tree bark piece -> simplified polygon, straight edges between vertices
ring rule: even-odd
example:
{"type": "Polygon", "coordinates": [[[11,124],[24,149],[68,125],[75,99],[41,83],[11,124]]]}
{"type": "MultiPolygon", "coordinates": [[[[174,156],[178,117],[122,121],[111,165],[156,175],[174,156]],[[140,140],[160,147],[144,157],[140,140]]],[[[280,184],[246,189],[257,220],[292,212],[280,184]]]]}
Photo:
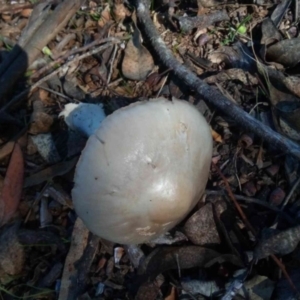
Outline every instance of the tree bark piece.
{"type": "Polygon", "coordinates": [[[210,86],[200,79],[186,67],[182,65],[176,60],[171,51],[167,48],[162,39],[159,35],[151,19],[149,11],[149,0],[135,0],[135,4],[139,21],[143,26],[144,31],[148,38],[154,50],[165,66],[172,69],[176,75],[188,85],[192,89],[196,91],[200,98],[204,100],[211,105],[222,114],[232,118],[236,124],[240,126],[246,130],[254,133],[273,147],[287,154],[288,153],[300,158],[300,146],[287,138],[274,131],[254,118],[215,89],[210,86]]]}
{"type": "Polygon", "coordinates": [[[217,11],[217,12],[209,14],[210,15],[204,15],[193,17],[185,16],[177,17],[180,27],[181,31],[189,33],[190,32],[195,28],[199,29],[203,29],[208,27],[217,22],[226,21],[230,20],[226,12],[224,11],[217,11]]]}

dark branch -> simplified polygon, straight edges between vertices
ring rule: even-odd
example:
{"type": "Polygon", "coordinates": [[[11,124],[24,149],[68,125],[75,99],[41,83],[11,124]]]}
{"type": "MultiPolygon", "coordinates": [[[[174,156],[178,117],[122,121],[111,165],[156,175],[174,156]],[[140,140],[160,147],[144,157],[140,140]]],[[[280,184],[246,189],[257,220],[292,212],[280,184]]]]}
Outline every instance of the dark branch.
{"type": "Polygon", "coordinates": [[[168,49],[159,35],[151,19],[149,11],[149,0],[135,0],[135,4],[139,21],[143,26],[144,33],[147,35],[157,55],[166,67],[173,69],[174,73],[192,89],[196,91],[200,98],[204,100],[211,105],[222,114],[226,115],[234,120],[236,124],[240,126],[246,130],[254,133],[275,148],[287,154],[288,153],[300,158],[300,146],[287,138],[274,131],[254,118],[232,102],[219,92],[201,80],[192,72],[176,60],[170,50],[168,49]]]}

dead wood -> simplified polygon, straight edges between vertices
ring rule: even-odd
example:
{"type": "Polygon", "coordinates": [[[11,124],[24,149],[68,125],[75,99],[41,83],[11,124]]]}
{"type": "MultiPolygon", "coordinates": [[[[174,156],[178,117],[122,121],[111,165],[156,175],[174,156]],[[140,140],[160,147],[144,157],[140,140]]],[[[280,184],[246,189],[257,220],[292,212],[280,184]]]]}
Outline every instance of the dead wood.
{"type": "Polygon", "coordinates": [[[215,89],[210,86],[200,79],[192,72],[187,68],[179,63],[175,58],[170,50],[166,46],[156,30],[150,16],[149,9],[150,5],[148,0],[136,0],[135,5],[137,10],[137,14],[140,24],[143,26],[144,32],[148,38],[156,54],[167,68],[171,68],[178,77],[182,80],[192,89],[196,91],[199,96],[198,101],[202,99],[215,108],[219,113],[227,116],[234,120],[236,124],[242,127],[243,129],[254,133],[273,147],[287,154],[288,153],[300,158],[300,146],[287,138],[274,131],[270,128],[254,118],[215,89]]]}
{"type": "Polygon", "coordinates": [[[33,6],[33,4],[22,3],[20,4],[1,4],[0,13],[9,13],[18,11],[23,9],[32,8],[33,6]]]}
{"type": "Polygon", "coordinates": [[[70,19],[80,7],[84,0],[66,0],[55,7],[53,11],[50,10],[46,17],[43,13],[38,10],[38,5],[32,14],[38,13],[38,20],[44,20],[41,22],[36,20],[28,26],[33,26],[32,29],[27,28],[25,31],[26,35],[26,38],[22,37],[20,39],[21,44],[17,44],[9,54],[7,57],[5,62],[0,65],[0,97],[2,106],[5,102],[5,98],[12,89],[16,82],[23,76],[26,71],[27,67],[33,63],[41,52],[44,46],[48,44],[58,33],[61,29],[65,27],[67,23],[70,19]],[[28,32],[30,32],[30,39],[28,36],[28,32]]]}

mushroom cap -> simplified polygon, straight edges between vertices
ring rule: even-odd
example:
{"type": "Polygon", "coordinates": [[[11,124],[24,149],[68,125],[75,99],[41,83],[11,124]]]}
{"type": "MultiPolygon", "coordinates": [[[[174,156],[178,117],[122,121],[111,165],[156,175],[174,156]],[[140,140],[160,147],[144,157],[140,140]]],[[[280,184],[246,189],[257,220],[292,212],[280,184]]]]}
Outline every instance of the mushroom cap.
{"type": "Polygon", "coordinates": [[[211,130],[205,119],[194,106],[185,101],[175,99],[170,101],[164,98],[158,98],[148,101],[138,102],[116,111],[105,119],[97,130],[89,139],[82,153],[75,172],[75,183],[72,193],[75,210],[90,231],[99,236],[113,242],[124,244],[137,244],[151,240],[171,229],[185,217],[197,203],[204,192],[208,178],[212,153],[212,143],[211,130]]]}

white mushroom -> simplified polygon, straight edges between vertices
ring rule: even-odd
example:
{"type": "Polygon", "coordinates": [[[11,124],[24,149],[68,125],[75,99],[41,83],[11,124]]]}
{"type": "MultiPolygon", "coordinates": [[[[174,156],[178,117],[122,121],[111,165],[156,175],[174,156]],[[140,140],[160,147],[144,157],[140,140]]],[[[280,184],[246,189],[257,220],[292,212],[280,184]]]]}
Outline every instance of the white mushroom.
{"type": "Polygon", "coordinates": [[[72,194],[75,210],[90,231],[99,236],[113,242],[127,244],[136,244],[148,241],[166,232],[180,222],[191,210],[199,200],[203,193],[208,179],[212,153],[212,140],[210,128],[203,116],[199,113],[195,107],[185,101],[177,100],[169,101],[163,98],[159,98],[148,101],[138,102],[118,110],[104,120],[96,132],[90,137],[78,163],[75,176],[75,184],[72,194]]]}

